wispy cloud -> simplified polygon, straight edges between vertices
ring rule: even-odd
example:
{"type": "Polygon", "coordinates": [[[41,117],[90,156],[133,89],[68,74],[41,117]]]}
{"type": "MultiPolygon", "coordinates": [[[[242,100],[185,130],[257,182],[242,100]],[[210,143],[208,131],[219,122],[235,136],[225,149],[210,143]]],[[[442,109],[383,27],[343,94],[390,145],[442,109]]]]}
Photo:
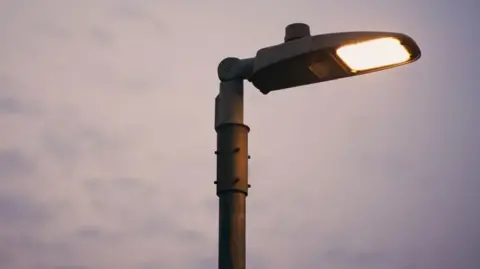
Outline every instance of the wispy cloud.
{"type": "Polygon", "coordinates": [[[22,196],[17,196],[5,194],[0,195],[0,221],[3,227],[13,228],[20,227],[26,225],[32,227],[43,224],[47,221],[51,219],[53,213],[49,211],[49,208],[40,204],[30,200],[28,197],[22,196]]]}
{"type": "Polygon", "coordinates": [[[112,45],[114,41],[114,37],[113,37],[112,33],[105,29],[97,26],[98,27],[94,27],[90,28],[89,32],[92,39],[94,39],[99,45],[106,46],[112,45]]]}
{"type": "Polygon", "coordinates": [[[36,167],[36,162],[22,151],[18,149],[2,149],[0,152],[0,176],[3,180],[10,179],[18,179],[27,176],[31,176],[34,171],[36,167]]]}

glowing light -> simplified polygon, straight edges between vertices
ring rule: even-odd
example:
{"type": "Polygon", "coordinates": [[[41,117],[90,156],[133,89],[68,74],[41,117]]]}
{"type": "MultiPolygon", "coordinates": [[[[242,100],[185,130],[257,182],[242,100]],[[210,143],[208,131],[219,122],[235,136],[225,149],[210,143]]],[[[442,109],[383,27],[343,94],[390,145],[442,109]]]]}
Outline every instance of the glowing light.
{"type": "Polygon", "coordinates": [[[351,44],[345,45],[337,49],[336,52],[337,56],[350,68],[352,72],[362,71],[366,70],[379,68],[399,64],[408,61],[411,56],[409,52],[401,43],[397,38],[387,37],[351,44]]]}

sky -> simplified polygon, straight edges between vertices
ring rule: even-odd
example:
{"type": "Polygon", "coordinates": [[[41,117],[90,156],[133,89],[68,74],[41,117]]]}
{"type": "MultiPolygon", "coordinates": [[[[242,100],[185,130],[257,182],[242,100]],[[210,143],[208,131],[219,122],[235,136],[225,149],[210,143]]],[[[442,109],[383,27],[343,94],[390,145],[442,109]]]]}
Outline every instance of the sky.
{"type": "Polygon", "coordinates": [[[477,0],[285,0],[203,1],[121,0],[0,0],[0,238],[0,269],[152,269],[156,268],[209,269],[217,267],[218,198],[215,193],[215,162],[214,99],[218,91],[217,64],[225,57],[252,58],[258,49],[283,42],[285,25],[296,22],[309,23],[312,34],[347,31],[376,30],[406,33],[416,40],[423,53],[419,62],[386,71],[262,95],[248,82],[245,87],[245,121],[251,128],[249,139],[249,181],[252,186],[247,201],[247,269],[327,268],[332,269],[480,269],[480,121],[478,61],[480,37],[477,0]]]}

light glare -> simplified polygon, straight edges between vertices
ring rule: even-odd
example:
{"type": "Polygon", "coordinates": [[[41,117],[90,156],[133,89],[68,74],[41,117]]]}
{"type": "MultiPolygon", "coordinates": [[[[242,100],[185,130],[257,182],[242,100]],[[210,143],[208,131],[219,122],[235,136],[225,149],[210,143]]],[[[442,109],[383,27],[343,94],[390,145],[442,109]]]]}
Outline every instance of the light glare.
{"type": "Polygon", "coordinates": [[[351,70],[353,72],[361,71],[378,68],[397,64],[405,62],[409,60],[411,56],[409,52],[401,43],[398,39],[390,37],[386,37],[343,46],[337,49],[336,53],[340,58],[351,70]]]}

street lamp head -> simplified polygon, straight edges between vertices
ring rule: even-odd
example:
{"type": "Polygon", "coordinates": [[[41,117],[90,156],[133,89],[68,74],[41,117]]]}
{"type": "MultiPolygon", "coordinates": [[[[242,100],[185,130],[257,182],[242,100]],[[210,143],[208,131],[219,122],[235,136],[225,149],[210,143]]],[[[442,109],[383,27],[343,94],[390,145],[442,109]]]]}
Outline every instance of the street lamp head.
{"type": "Polygon", "coordinates": [[[348,32],[327,34],[311,36],[308,25],[297,23],[288,26],[286,30],[285,43],[261,49],[257,53],[253,65],[253,70],[249,79],[262,93],[266,94],[272,91],[305,85],[364,74],[391,68],[413,62],[420,58],[421,53],[419,48],[413,39],[404,34],[387,32],[348,32]]]}

